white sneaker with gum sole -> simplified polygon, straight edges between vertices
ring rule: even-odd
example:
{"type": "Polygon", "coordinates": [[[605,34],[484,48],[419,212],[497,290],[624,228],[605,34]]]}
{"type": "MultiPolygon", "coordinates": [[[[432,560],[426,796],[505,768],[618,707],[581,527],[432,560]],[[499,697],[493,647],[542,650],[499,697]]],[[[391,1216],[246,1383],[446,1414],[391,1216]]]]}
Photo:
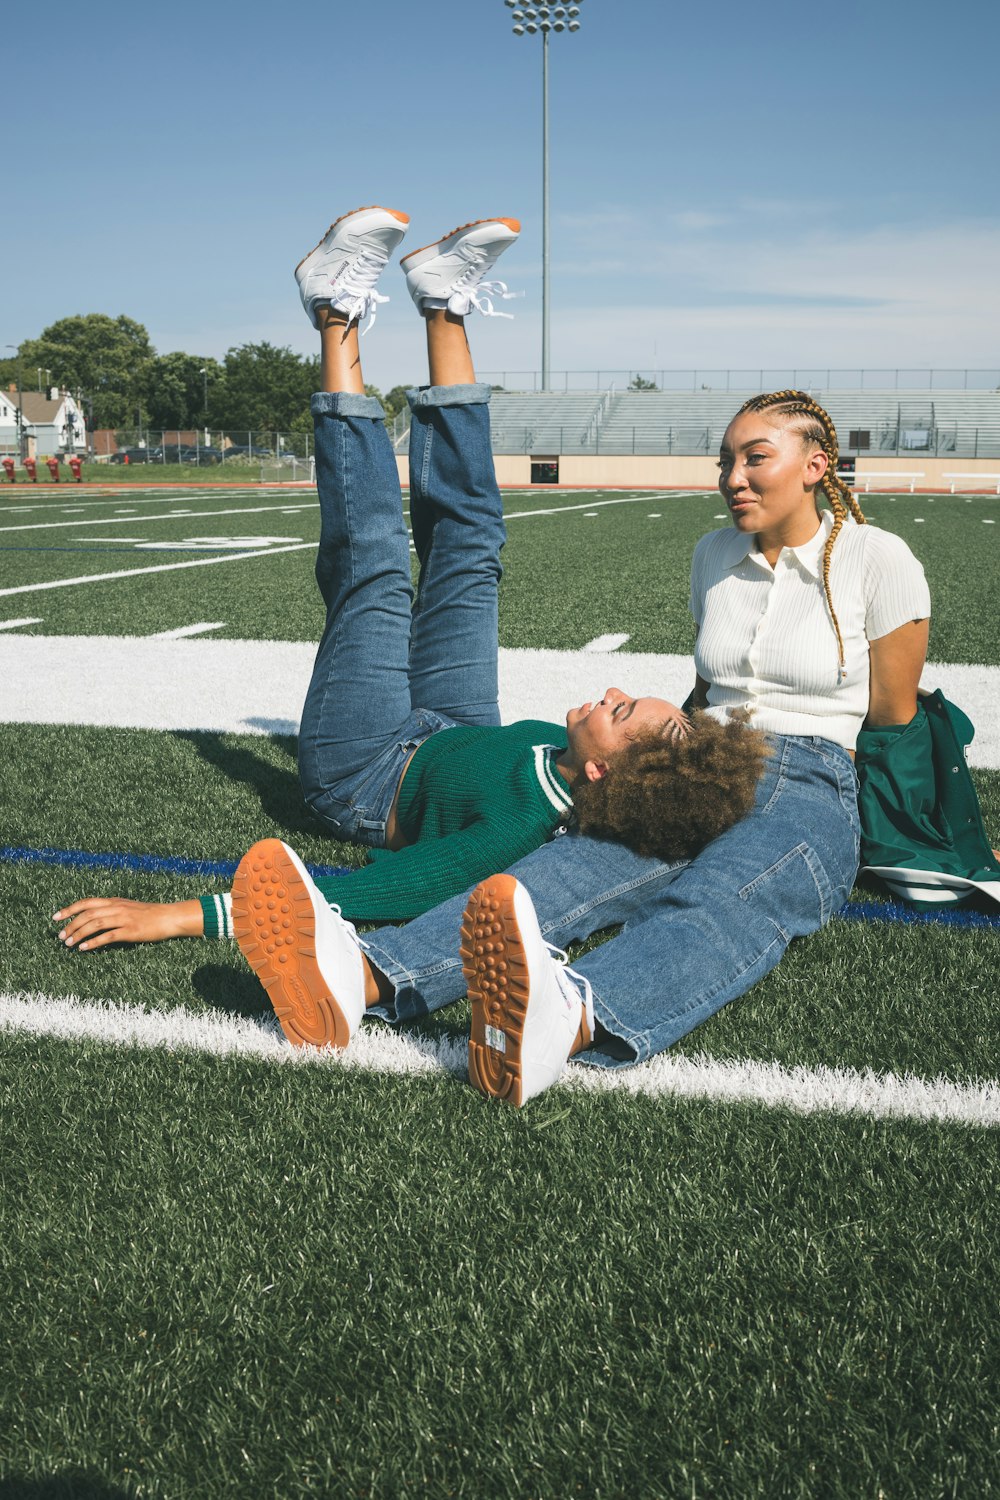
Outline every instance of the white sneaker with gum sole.
{"type": "Polygon", "coordinates": [[[471,894],[462,922],[460,952],[472,1008],[468,1061],[469,1081],[481,1092],[519,1106],[556,1082],[565,1069],[583,1023],[585,1037],[594,1036],[594,1011],[589,981],[566,966],[565,955],[543,940],[529,892],[511,875],[499,874],[482,881],[471,894]]]}
{"type": "Polygon", "coordinates": [[[497,259],[520,235],[520,222],[514,219],[498,218],[477,221],[461,226],[439,241],[412,252],[401,261],[409,291],[418,308],[445,307],[458,316],[468,315],[474,308],[488,316],[511,316],[494,311],[493,298],[507,299],[513,296],[503,282],[483,280],[497,259]]]}
{"type": "Polygon", "coordinates": [[[326,304],[347,314],[350,320],[370,318],[367,328],[374,322],[377,306],[390,300],[375,291],[375,286],[389,258],[408,228],[408,214],[372,205],[349,212],[335,221],[320,242],[296,267],[295,275],[304,307],[314,326],[319,327],[316,309],[326,304]]]}
{"type": "Polygon", "coordinates": [[[365,1011],[365,986],[362,947],[353,926],[326,902],[297,855],[280,840],[270,839],[255,843],[241,861],[234,880],[232,900],[233,933],[245,957],[264,986],[285,1036],[294,1045],[346,1047],[358,1028],[365,1011]]]}

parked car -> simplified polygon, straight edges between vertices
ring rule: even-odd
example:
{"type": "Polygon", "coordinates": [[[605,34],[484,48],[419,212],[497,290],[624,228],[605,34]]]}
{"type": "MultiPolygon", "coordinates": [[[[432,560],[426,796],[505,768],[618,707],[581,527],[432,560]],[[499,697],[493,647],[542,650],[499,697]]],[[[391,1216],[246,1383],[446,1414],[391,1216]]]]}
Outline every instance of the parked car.
{"type": "Polygon", "coordinates": [[[115,464],[144,464],[150,461],[150,450],[138,447],[132,447],[117,450],[110,455],[110,463],[115,464]]]}
{"type": "Polygon", "coordinates": [[[181,446],[176,457],[168,445],[166,452],[167,462],[171,461],[202,466],[209,466],[221,463],[223,459],[223,454],[222,450],[212,446],[181,446]]]}
{"type": "Polygon", "coordinates": [[[254,445],[242,445],[232,444],[223,451],[224,462],[234,459],[247,459],[268,458],[272,457],[272,448],[254,445]]]}

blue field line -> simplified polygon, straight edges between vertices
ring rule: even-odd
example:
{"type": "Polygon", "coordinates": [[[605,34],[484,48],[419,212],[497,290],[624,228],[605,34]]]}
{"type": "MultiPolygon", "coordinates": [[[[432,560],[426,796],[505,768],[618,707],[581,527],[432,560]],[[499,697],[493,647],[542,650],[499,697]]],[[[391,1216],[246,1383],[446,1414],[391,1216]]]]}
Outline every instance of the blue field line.
{"type": "MultiPolygon", "coordinates": [[[[0,862],[4,863],[148,873],[188,875],[211,878],[231,878],[236,872],[238,860],[211,861],[168,856],[141,855],[113,852],[98,853],[78,850],[0,846],[0,862]]],[[[322,865],[307,865],[311,875],[325,877],[349,874],[349,867],[322,865]]]]}
{"type": "MultiPolygon", "coordinates": [[[[98,853],[79,850],[14,846],[0,846],[0,863],[124,871],[144,873],[189,875],[210,878],[231,878],[236,872],[238,860],[210,861],[171,856],[141,855],[113,852],[98,853]]],[[[1000,929],[1000,916],[950,907],[923,910],[905,906],[897,902],[849,901],[836,914],[844,920],[885,922],[904,925],[932,925],[978,929],[1000,929]]],[[[307,868],[313,876],[334,877],[351,873],[351,867],[308,864],[307,868]]]]}

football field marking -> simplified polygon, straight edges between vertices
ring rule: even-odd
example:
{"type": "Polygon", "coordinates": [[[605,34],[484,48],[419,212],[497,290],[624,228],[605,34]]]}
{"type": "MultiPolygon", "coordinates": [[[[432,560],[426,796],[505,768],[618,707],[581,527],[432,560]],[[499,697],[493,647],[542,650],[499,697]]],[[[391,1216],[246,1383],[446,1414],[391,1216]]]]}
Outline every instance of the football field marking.
{"type": "MultiPolygon", "coordinates": [[[[658,497],[650,495],[635,495],[568,505],[545,507],[523,512],[509,512],[504,516],[506,520],[574,513],[580,511],[595,512],[599,508],[640,503],[658,497]]],[[[181,516],[196,518],[260,514],[270,512],[288,512],[288,501],[283,504],[261,505],[205,510],[174,509],[159,515],[136,517],[144,522],[169,521],[181,516]]],[[[101,526],[122,524],[117,515],[80,521],[38,521],[0,527],[0,532],[17,532],[38,529],[54,529],[65,526],[101,526]]],[[[295,508],[318,509],[318,501],[309,501],[295,508]]]]}
{"type": "MultiPolygon", "coordinates": [[[[774,1062],[665,1054],[622,1070],[573,1065],[556,1088],[749,1104],[807,1114],[831,1114],[991,1128],[1000,1127],[1000,1082],[991,1078],[973,1083],[845,1068],[787,1068],[774,1062]]],[[[401,1074],[445,1074],[466,1077],[466,1042],[392,1030],[379,1024],[363,1027],[345,1052],[291,1047],[271,1018],[258,1021],[222,1013],[199,1014],[182,1007],[154,1012],[115,1002],[91,1002],[27,993],[0,993],[0,1031],[77,1042],[87,1040],[123,1049],[192,1052],[220,1057],[237,1055],[272,1063],[401,1074]]]]}
{"type": "Polygon", "coordinates": [[[631,637],[627,634],[606,634],[599,636],[588,642],[582,647],[583,651],[591,653],[616,651],[626,644],[631,637]]]}
{"type": "Polygon", "coordinates": [[[262,550],[228,553],[219,556],[197,559],[181,563],[167,564],[88,575],[17,586],[0,590],[0,598],[30,592],[58,589],[197,567],[214,565],[308,549],[315,550],[315,541],[284,547],[273,547],[262,550]]]}
{"type": "MultiPolygon", "coordinates": [[[[197,495],[204,499],[207,494],[214,494],[221,499],[277,498],[283,493],[281,489],[270,487],[256,487],[252,489],[235,485],[207,492],[200,486],[181,487],[177,489],[170,487],[152,487],[139,491],[131,491],[124,497],[118,492],[117,487],[107,489],[94,498],[79,497],[79,502],[73,509],[78,513],[89,508],[108,508],[122,498],[127,498],[134,506],[155,505],[166,505],[189,501],[197,495]]],[[[26,513],[30,511],[67,512],[68,508],[52,501],[41,501],[28,505],[3,508],[4,514],[26,513]]]]}
{"type": "MultiPolygon", "coordinates": [[[[316,547],[315,541],[285,547],[270,547],[267,552],[256,551],[234,552],[226,558],[200,559],[194,562],[85,575],[16,586],[0,590],[0,597],[32,592],[83,586],[146,574],[172,571],[193,566],[202,566],[221,561],[242,561],[250,558],[316,547]]],[[[279,505],[203,512],[175,511],[168,515],[142,517],[143,522],[175,519],[182,516],[188,519],[229,515],[244,515],[285,509],[279,505]]],[[[89,526],[124,524],[115,517],[80,522],[32,523],[26,526],[0,527],[0,532],[42,529],[66,525],[89,526]]],[[[580,504],[526,512],[514,512],[507,515],[506,520],[575,512],[589,507],[580,504]]],[[[589,502],[600,506],[637,503],[649,498],[643,495],[607,501],[589,502]]],[[[178,545],[162,542],[141,543],[144,548],[166,549],[178,545]]],[[[415,550],[411,541],[410,550],[415,550]]]]}
{"type": "Polygon", "coordinates": [[[0,621],[0,631],[14,630],[23,627],[42,623],[42,617],[26,617],[0,621]]]}
{"type": "MultiPolygon", "coordinates": [[[[265,734],[295,734],[315,660],[316,642],[191,639],[154,640],[149,637],[22,634],[12,631],[0,645],[4,691],[0,699],[0,722],[87,724],[93,726],[265,734]]],[[[566,710],[617,682],[631,694],[684,702],[694,683],[692,656],[667,653],[501,648],[499,658],[501,714],[505,724],[522,719],[559,720],[566,710]]],[[[921,682],[929,691],[939,687],[970,714],[977,728],[968,756],[972,766],[1000,769],[1000,666],[928,663],[921,682]]],[[[233,553],[160,566],[183,568],[233,562],[233,553]]],[[[268,556],[288,548],[253,555],[268,556]]]]}
{"type": "MultiPolygon", "coordinates": [[[[269,512],[283,512],[286,506],[276,505],[237,507],[199,511],[187,509],[177,509],[158,515],[132,516],[127,524],[134,525],[139,522],[146,523],[179,519],[212,518],[234,515],[252,515],[269,512]]],[[[125,524],[118,515],[84,520],[21,523],[17,525],[0,527],[0,532],[17,532],[41,529],[56,529],[61,527],[106,526],[125,524]]]]}
{"type": "Polygon", "coordinates": [[[155,640],[173,640],[189,638],[224,628],[225,622],[201,622],[152,634],[148,639],[155,640]]]}

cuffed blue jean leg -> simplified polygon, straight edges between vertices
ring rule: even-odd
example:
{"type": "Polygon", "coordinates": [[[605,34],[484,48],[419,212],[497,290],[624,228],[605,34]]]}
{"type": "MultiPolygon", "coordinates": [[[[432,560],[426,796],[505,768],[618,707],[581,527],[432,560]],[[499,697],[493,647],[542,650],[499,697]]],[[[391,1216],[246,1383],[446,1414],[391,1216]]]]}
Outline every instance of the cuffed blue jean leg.
{"type": "Polygon", "coordinates": [[[491,448],[488,385],[480,384],[429,387],[408,393],[412,415],[409,446],[410,514],[414,545],[420,565],[419,587],[412,617],[409,670],[411,700],[414,707],[430,707],[464,724],[499,725],[497,665],[497,595],[501,574],[500,553],[506,537],[491,448]]]}
{"type": "Polygon", "coordinates": [[[326,606],[326,621],[303,711],[299,739],[299,776],[307,803],[335,836],[382,846],[391,805],[409,755],[431,734],[454,723],[497,724],[497,590],[504,533],[501,499],[493,471],[487,385],[473,384],[411,391],[411,521],[420,567],[418,598],[413,605],[409,547],[394,456],[378,400],[354,393],[320,393],[312,398],[321,529],[315,574],[326,606]]]}
{"type": "MultiPolygon", "coordinates": [[[[791,939],[819,929],[844,903],[856,873],[859,841],[854,770],[846,753],[828,741],[778,736],[758,793],[754,812],[689,862],[667,865],[637,856],[621,846],[571,834],[551,841],[512,868],[533,898],[544,938],[561,948],[608,927],[621,927],[619,934],[573,965],[591,981],[597,1018],[610,1040],[577,1059],[591,1065],[613,1067],[640,1060],[663,1050],[756,982],[778,962],[791,939]]],[[[365,937],[371,958],[396,987],[393,1015],[398,1019],[418,1016],[460,997],[465,991],[457,950],[464,895],[398,929],[384,928],[365,937]]]]}
{"type": "Polygon", "coordinates": [[[355,838],[362,830],[349,828],[347,783],[373,765],[395,739],[405,738],[410,717],[409,656],[411,601],[409,547],[394,456],[385,426],[383,409],[376,399],[350,393],[319,393],[312,398],[321,527],[315,574],[326,608],[326,619],[301,720],[298,751],[300,778],[307,803],[336,833],[355,838]]]}

